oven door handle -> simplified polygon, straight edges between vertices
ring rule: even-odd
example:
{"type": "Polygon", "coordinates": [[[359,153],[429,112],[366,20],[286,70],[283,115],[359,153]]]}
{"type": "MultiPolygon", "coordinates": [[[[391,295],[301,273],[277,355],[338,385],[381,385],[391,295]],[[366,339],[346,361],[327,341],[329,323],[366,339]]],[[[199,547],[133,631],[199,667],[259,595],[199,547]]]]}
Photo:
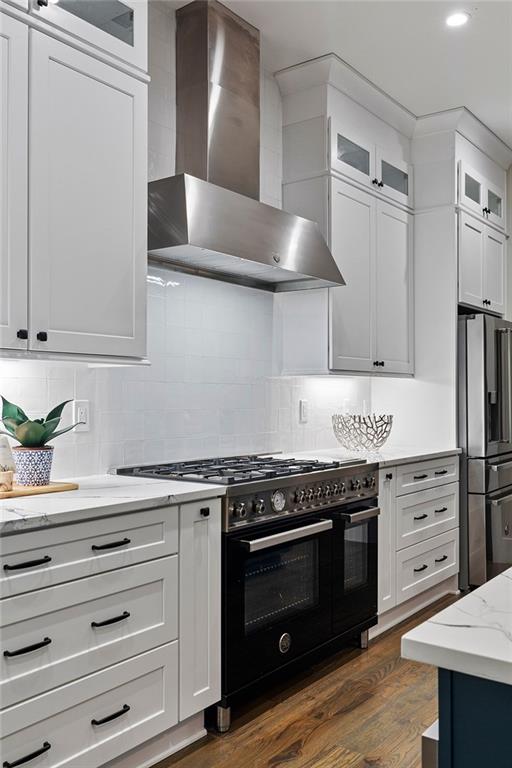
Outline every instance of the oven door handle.
{"type": "Polygon", "coordinates": [[[298,540],[329,530],[333,528],[333,520],[321,520],[316,523],[289,530],[252,540],[240,540],[240,544],[251,553],[269,548],[278,545],[298,540]]]}
{"type": "Polygon", "coordinates": [[[512,461],[508,461],[497,464],[493,464],[489,465],[490,470],[494,472],[498,472],[503,469],[507,469],[512,468],[512,461]]]}
{"type": "Polygon", "coordinates": [[[345,521],[350,524],[355,524],[380,516],[380,508],[376,507],[372,507],[372,508],[352,513],[340,513],[340,517],[345,521]]]}

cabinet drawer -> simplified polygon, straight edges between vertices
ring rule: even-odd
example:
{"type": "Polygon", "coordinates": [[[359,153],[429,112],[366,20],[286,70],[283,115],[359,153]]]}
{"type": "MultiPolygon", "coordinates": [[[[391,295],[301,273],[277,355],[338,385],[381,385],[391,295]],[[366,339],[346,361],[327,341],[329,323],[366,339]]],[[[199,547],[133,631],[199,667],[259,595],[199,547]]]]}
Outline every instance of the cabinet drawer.
{"type": "Polygon", "coordinates": [[[412,464],[402,465],[397,467],[397,475],[396,492],[397,496],[458,481],[459,477],[459,457],[456,455],[452,457],[431,460],[412,464]]]}
{"type": "Polygon", "coordinates": [[[117,756],[176,724],[178,695],[178,643],[174,642],[72,683],[0,712],[0,731],[2,735],[2,758],[4,766],[44,749],[44,753],[30,762],[31,768],[97,768],[117,756]]]}
{"type": "Polygon", "coordinates": [[[459,533],[458,529],[454,529],[421,543],[402,550],[397,553],[397,605],[424,591],[447,578],[458,573],[458,549],[459,533]]]}
{"type": "Polygon", "coordinates": [[[420,542],[458,526],[458,499],[459,487],[458,483],[452,483],[448,485],[399,497],[396,504],[396,546],[398,550],[420,542]]]}
{"type": "Polygon", "coordinates": [[[4,707],[98,670],[178,638],[178,555],[170,557],[7,599],[2,602],[0,638],[0,699],[4,707]]]}
{"type": "Polygon", "coordinates": [[[109,517],[86,522],[52,527],[10,535],[0,538],[0,597],[7,597],[31,590],[41,589],[74,579],[89,576],[178,552],[178,506],[165,506],[156,509],[109,517]]]}

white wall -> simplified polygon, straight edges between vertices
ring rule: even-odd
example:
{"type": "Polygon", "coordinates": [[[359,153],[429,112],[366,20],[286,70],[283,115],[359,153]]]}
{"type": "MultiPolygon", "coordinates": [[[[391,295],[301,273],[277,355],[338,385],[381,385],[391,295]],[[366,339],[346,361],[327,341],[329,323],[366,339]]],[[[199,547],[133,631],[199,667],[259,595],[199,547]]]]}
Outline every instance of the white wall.
{"type": "MultiPolygon", "coordinates": [[[[24,407],[32,417],[44,415],[56,403],[70,398],[90,399],[92,410],[91,430],[87,433],[69,433],[56,441],[54,477],[102,472],[115,465],[247,452],[326,448],[336,446],[330,424],[331,413],[343,407],[359,411],[370,396],[368,379],[347,378],[325,379],[295,378],[277,379],[272,377],[272,294],[151,267],[148,279],[148,353],[152,366],[95,369],[69,364],[25,363],[0,361],[0,393],[24,407]],[[298,421],[298,399],[307,398],[310,406],[309,422],[301,426],[298,421]]],[[[150,180],[174,174],[175,101],[174,70],[174,14],[166,3],[149,0],[150,39],[149,136],[148,160],[150,180]]],[[[272,77],[262,74],[261,145],[261,199],[272,205],[281,206],[281,102],[278,88],[272,77]]]]}

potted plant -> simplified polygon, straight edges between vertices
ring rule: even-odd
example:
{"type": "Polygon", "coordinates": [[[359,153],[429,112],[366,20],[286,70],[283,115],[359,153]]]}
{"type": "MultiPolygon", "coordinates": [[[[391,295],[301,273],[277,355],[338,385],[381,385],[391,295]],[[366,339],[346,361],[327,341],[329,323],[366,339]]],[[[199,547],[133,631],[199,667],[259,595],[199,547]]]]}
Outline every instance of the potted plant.
{"type": "Polygon", "coordinates": [[[49,484],[53,454],[53,446],[46,445],[53,439],[75,428],[80,422],[57,431],[63,409],[71,400],[65,401],[51,410],[45,418],[30,420],[22,409],[2,396],[2,412],[1,421],[7,431],[0,433],[16,439],[21,444],[12,448],[18,484],[28,486],[41,486],[49,484]]]}

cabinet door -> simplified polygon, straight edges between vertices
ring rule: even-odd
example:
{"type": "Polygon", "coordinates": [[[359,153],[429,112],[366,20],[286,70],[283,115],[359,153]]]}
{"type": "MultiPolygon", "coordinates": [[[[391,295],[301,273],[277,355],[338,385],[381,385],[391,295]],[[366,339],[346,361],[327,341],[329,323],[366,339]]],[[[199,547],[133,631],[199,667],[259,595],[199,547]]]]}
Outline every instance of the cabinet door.
{"type": "Polygon", "coordinates": [[[145,354],[146,239],[147,105],[145,84],[39,32],[33,31],[31,41],[30,146],[30,281],[31,349],[58,352],[139,357],[145,354]]]}
{"type": "Polygon", "coordinates": [[[484,214],[483,208],[486,206],[485,193],[485,182],[484,177],[462,161],[459,162],[459,203],[481,216],[484,214]]]}
{"type": "Polygon", "coordinates": [[[27,141],[28,99],[28,29],[26,25],[6,15],[0,14],[0,234],[0,348],[27,349],[27,339],[18,338],[18,332],[28,330],[27,303],[27,141]]]}
{"type": "Polygon", "coordinates": [[[468,215],[461,213],[459,220],[459,302],[481,309],[487,305],[483,305],[484,295],[483,275],[484,271],[484,232],[486,228],[485,224],[468,215]]]}
{"type": "Polygon", "coordinates": [[[46,3],[39,4],[38,0],[30,0],[30,13],[39,20],[64,31],[142,70],[147,71],[147,0],[50,0],[46,3]]]}
{"type": "Polygon", "coordinates": [[[180,697],[179,716],[180,722],[219,700],[220,696],[221,638],[221,503],[219,499],[184,504],[180,508],[180,628],[179,632],[180,654],[180,697]]]}
{"type": "Polygon", "coordinates": [[[378,519],[378,611],[379,615],[392,608],[396,605],[396,525],[395,472],[394,468],[387,468],[380,471],[379,488],[379,505],[381,512],[378,519]]]}
{"type": "Polygon", "coordinates": [[[375,175],[375,150],[374,145],[360,138],[345,133],[342,126],[336,125],[336,122],[331,120],[330,126],[331,136],[331,167],[340,173],[366,185],[370,185],[375,175]]]}
{"type": "Polygon", "coordinates": [[[375,198],[371,195],[333,178],[331,200],[331,250],[346,281],[346,286],[329,290],[329,340],[330,370],[374,371],[373,360],[374,297],[373,282],[374,241],[375,231],[374,222],[375,198]]]}
{"type": "Polygon", "coordinates": [[[505,310],[505,289],[506,285],[505,262],[505,252],[506,242],[504,236],[488,227],[485,227],[484,236],[484,257],[483,280],[483,295],[485,300],[490,303],[486,305],[489,310],[497,313],[504,314],[505,310]]]}
{"type": "Polygon", "coordinates": [[[413,204],[413,189],[412,166],[402,160],[389,155],[386,151],[378,147],[376,153],[376,176],[379,190],[383,195],[407,206],[412,208],[413,204]]]}
{"type": "Polygon", "coordinates": [[[378,364],[377,371],[388,373],[413,373],[413,349],[414,331],[413,308],[413,224],[412,215],[388,203],[378,200],[376,211],[376,249],[375,272],[376,313],[375,324],[375,360],[378,364]]]}
{"type": "Polygon", "coordinates": [[[491,223],[502,228],[505,228],[505,212],[506,208],[505,203],[505,196],[504,191],[487,182],[485,191],[487,212],[486,215],[487,220],[491,223]]]}

